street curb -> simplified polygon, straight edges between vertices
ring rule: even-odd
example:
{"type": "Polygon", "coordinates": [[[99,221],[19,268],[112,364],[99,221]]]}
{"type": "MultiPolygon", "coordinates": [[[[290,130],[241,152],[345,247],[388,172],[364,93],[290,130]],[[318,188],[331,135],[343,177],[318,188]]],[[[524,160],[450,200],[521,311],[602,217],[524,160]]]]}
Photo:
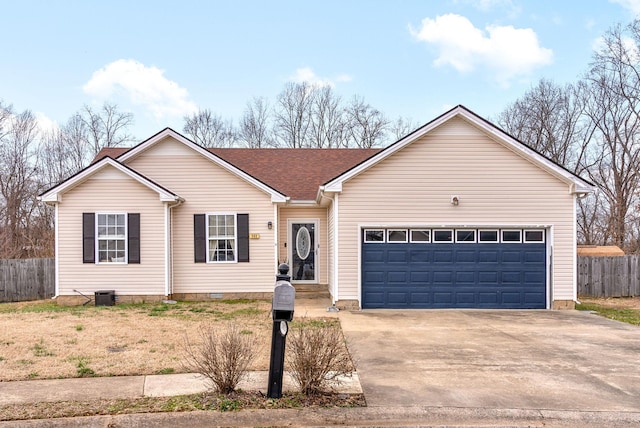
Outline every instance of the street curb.
{"type": "Polygon", "coordinates": [[[0,422],[0,427],[50,428],[67,427],[111,428],[128,427],[144,428],[167,427],[183,428],[221,426],[410,426],[447,426],[470,427],[474,426],[511,427],[628,427],[637,426],[640,419],[640,412],[605,412],[513,409],[432,407],[399,407],[329,408],[270,410],[247,410],[223,413],[210,411],[200,411],[177,413],[134,414],[4,422],[0,422]]]}

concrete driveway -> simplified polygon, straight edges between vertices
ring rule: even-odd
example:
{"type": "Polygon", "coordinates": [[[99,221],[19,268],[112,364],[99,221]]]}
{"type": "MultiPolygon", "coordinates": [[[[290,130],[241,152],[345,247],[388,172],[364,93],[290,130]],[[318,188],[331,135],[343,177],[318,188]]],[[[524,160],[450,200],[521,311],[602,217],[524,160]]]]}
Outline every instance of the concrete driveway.
{"type": "Polygon", "coordinates": [[[362,386],[369,406],[431,406],[608,411],[640,411],[640,328],[602,318],[586,312],[564,311],[370,310],[358,312],[340,312],[339,317],[350,349],[355,358],[362,386]]]}

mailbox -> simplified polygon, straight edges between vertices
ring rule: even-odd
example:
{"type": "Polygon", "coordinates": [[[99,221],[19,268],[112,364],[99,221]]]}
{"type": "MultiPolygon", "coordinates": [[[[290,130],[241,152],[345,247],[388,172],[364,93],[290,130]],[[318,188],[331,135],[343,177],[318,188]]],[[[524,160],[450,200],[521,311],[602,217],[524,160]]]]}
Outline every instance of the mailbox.
{"type": "Polygon", "coordinates": [[[287,281],[277,281],[274,291],[272,303],[272,313],[274,321],[292,321],[294,312],[295,292],[295,288],[287,281]]]}

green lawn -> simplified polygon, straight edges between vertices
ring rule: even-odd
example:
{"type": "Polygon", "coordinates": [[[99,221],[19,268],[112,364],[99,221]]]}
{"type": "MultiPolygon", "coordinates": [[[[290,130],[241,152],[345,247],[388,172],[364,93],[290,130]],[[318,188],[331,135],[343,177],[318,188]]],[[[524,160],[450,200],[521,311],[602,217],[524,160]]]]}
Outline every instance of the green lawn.
{"type": "Polygon", "coordinates": [[[610,319],[634,325],[640,325],[640,309],[637,309],[625,307],[614,307],[606,306],[591,302],[585,303],[587,302],[576,305],[576,310],[593,311],[600,315],[610,319]]]}

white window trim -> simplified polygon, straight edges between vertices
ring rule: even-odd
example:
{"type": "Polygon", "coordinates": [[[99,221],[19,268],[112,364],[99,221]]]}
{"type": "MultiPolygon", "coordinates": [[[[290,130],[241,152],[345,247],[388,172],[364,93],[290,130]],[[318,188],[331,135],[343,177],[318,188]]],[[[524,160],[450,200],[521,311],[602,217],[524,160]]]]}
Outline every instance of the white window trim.
{"type": "Polygon", "coordinates": [[[418,229],[420,228],[409,229],[409,241],[410,243],[423,244],[431,243],[432,239],[432,233],[431,229],[426,228],[418,229]],[[428,232],[429,234],[429,239],[424,241],[418,240],[414,241],[412,238],[412,233],[413,231],[422,232],[428,232]]]}
{"type": "Polygon", "coordinates": [[[400,243],[407,243],[409,238],[407,229],[395,229],[391,228],[393,229],[386,229],[386,239],[387,243],[393,244],[400,243]],[[401,241],[394,240],[394,241],[390,240],[389,238],[389,234],[393,232],[404,232],[405,234],[405,239],[401,241]]]}
{"type": "Polygon", "coordinates": [[[455,233],[454,229],[433,229],[431,239],[432,243],[436,244],[453,243],[454,243],[455,239],[455,233]],[[451,239],[446,241],[436,241],[435,239],[435,235],[436,231],[447,231],[451,232],[451,239]]]}
{"type": "Polygon", "coordinates": [[[368,243],[375,244],[379,244],[386,243],[386,229],[384,228],[369,228],[363,230],[363,242],[368,243]],[[383,239],[380,241],[371,241],[367,240],[367,232],[376,232],[381,230],[383,239]]]}
{"type": "Polygon", "coordinates": [[[477,242],[479,243],[496,244],[500,243],[501,233],[499,229],[478,229],[477,232],[477,242]],[[498,238],[494,241],[492,240],[490,241],[484,240],[484,241],[480,239],[480,233],[483,232],[496,232],[496,238],[498,238]]]}
{"type": "Polygon", "coordinates": [[[522,235],[522,242],[525,243],[545,243],[545,230],[543,229],[524,229],[522,235]],[[528,232],[538,232],[542,233],[542,240],[538,241],[530,241],[526,239],[526,233],[528,232]]]}
{"type": "Polygon", "coordinates": [[[510,244],[515,244],[522,243],[523,237],[523,233],[522,229],[501,229],[500,232],[500,241],[501,243],[510,244]],[[520,239],[517,241],[504,241],[503,238],[503,233],[505,232],[519,232],[520,234],[520,239]]]}
{"type": "Polygon", "coordinates": [[[456,243],[466,244],[470,244],[477,243],[478,235],[478,233],[477,229],[456,229],[454,232],[454,238],[456,243]],[[457,236],[458,231],[465,232],[473,232],[474,239],[471,241],[459,241],[458,238],[458,234],[457,236]]]}
{"type": "Polygon", "coordinates": [[[238,231],[237,214],[236,212],[211,212],[205,214],[206,243],[206,257],[207,263],[218,264],[231,264],[238,263],[238,240],[237,235],[238,231]],[[234,260],[231,261],[227,260],[223,261],[219,261],[211,260],[210,255],[210,241],[213,239],[220,239],[218,238],[211,238],[209,234],[209,216],[226,216],[231,214],[234,218],[234,240],[235,244],[234,251],[234,260]]]}
{"type": "Polygon", "coordinates": [[[94,235],[95,247],[94,251],[96,264],[115,265],[119,265],[128,264],[128,212],[95,212],[94,215],[94,229],[95,227],[94,235]],[[99,223],[98,219],[100,215],[123,215],[124,217],[125,234],[124,237],[124,261],[120,262],[108,261],[100,261],[99,252],[99,244],[100,238],[98,232],[99,227],[99,223]]]}

